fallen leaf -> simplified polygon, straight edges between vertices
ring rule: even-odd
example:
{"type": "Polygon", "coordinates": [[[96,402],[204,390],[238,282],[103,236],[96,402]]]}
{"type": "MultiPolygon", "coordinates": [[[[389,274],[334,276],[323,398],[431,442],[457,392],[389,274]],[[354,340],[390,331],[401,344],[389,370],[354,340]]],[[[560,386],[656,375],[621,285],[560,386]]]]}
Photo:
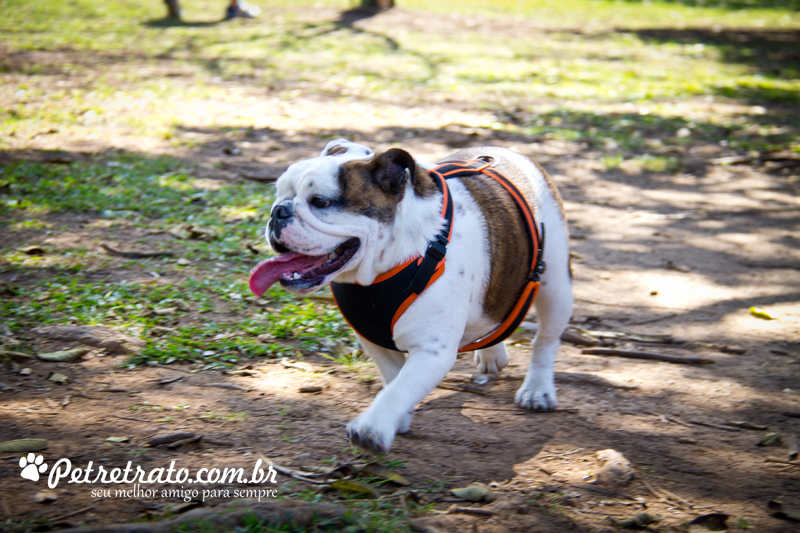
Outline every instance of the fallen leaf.
{"type": "Polygon", "coordinates": [[[55,501],[57,498],[57,494],[50,490],[42,490],[34,495],[33,500],[37,503],[47,503],[55,501]]]}
{"type": "Polygon", "coordinates": [[[757,307],[750,307],[749,310],[752,315],[758,318],[766,320],[776,320],[777,318],[764,311],[757,307]]]}
{"type": "Polygon", "coordinates": [[[48,444],[48,441],[43,439],[19,439],[0,443],[0,453],[15,452],[32,452],[39,451],[46,448],[48,444]]]}
{"type": "Polygon", "coordinates": [[[761,430],[765,430],[769,427],[767,426],[753,423],[745,421],[738,421],[734,422],[728,422],[725,424],[746,429],[761,430]]]}
{"type": "Polygon", "coordinates": [[[720,349],[721,352],[730,354],[739,355],[744,355],[747,353],[747,349],[742,347],[736,346],[721,346],[720,349]]]}
{"type": "Polygon", "coordinates": [[[373,488],[365,483],[354,480],[337,480],[330,484],[333,487],[340,490],[368,494],[375,498],[379,497],[379,493],[373,488]]]}
{"type": "Polygon", "coordinates": [[[167,230],[169,234],[177,238],[184,240],[213,240],[217,235],[216,231],[210,228],[205,228],[191,224],[179,224],[167,230]]]}
{"type": "Polygon", "coordinates": [[[31,375],[32,371],[32,369],[30,368],[22,368],[19,372],[18,374],[22,376],[26,376],[31,375]]]}
{"type": "Polygon", "coordinates": [[[229,375],[234,376],[247,377],[251,377],[258,376],[258,372],[257,372],[253,370],[241,369],[243,370],[234,370],[226,373],[229,375]]]}
{"type": "Polygon", "coordinates": [[[24,253],[28,255],[41,255],[45,254],[45,249],[40,246],[36,245],[33,245],[17,249],[19,252],[24,253]]]}
{"type": "Polygon", "coordinates": [[[303,371],[313,371],[313,367],[309,364],[304,362],[299,362],[285,359],[281,359],[281,364],[286,368],[290,368],[297,369],[303,371]]]}
{"type": "Polygon", "coordinates": [[[625,528],[642,528],[646,526],[659,520],[658,518],[648,513],[640,513],[632,518],[617,521],[616,523],[618,527],[625,528]]]}
{"type": "Polygon", "coordinates": [[[89,352],[91,350],[84,348],[77,348],[75,349],[67,350],[49,353],[35,353],[36,357],[44,361],[53,362],[73,362],[89,352]]]}
{"type": "Polygon", "coordinates": [[[323,388],[319,386],[305,386],[307,387],[302,387],[297,390],[301,393],[317,393],[322,392],[323,388]]]}
{"type": "Polygon", "coordinates": [[[478,502],[482,501],[488,503],[494,501],[496,496],[492,490],[486,487],[479,485],[474,485],[468,487],[451,490],[451,493],[457,497],[467,501],[478,502]]]}
{"type": "Polygon", "coordinates": [[[249,389],[240,386],[232,383],[207,383],[202,385],[203,387],[220,388],[225,389],[245,391],[249,391],[249,389]]]}
{"type": "Polygon", "coordinates": [[[65,385],[68,383],[69,377],[65,375],[58,373],[52,373],[48,378],[48,380],[60,385],[65,385]]]}
{"type": "Polygon", "coordinates": [[[152,448],[160,445],[172,443],[178,441],[195,438],[197,436],[192,433],[179,433],[167,435],[157,436],[150,439],[149,444],[152,448]]]}
{"type": "Polygon", "coordinates": [[[767,433],[762,436],[758,444],[760,446],[776,446],[781,444],[782,440],[781,436],[777,433],[767,433]]]}
{"type": "Polygon", "coordinates": [[[301,466],[301,471],[308,473],[312,473],[319,474],[328,475],[335,471],[339,467],[322,467],[315,465],[305,465],[301,466]]]}
{"type": "Polygon", "coordinates": [[[4,356],[9,358],[13,360],[22,361],[34,359],[32,355],[14,351],[0,350],[0,357],[4,356]]]}
{"type": "Polygon", "coordinates": [[[188,303],[183,300],[178,299],[174,299],[173,301],[172,299],[172,304],[180,310],[186,312],[191,311],[191,307],[188,303]]]}
{"type": "Polygon", "coordinates": [[[378,463],[369,463],[360,469],[360,473],[369,475],[387,481],[389,481],[402,486],[408,486],[412,483],[401,475],[378,463]]]}
{"type": "Polygon", "coordinates": [[[185,444],[195,443],[200,441],[203,437],[202,434],[194,437],[183,439],[173,442],[167,445],[167,448],[172,449],[177,448],[185,444]]]}
{"type": "Polygon", "coordinates": [[[129,437],[123,437],[111,436],[106,439],[106,442],[119,443],[129,442],[129,437]]]}
{"type": "Polygon", "coordinates": [[[721,513],[713,513],[700,516],[689,522],[688,531],[690,533],[704,533],[710,531],[723,531],[727,530],[727,526],[726,521],[729,517],[729,515],[721,513]]]}

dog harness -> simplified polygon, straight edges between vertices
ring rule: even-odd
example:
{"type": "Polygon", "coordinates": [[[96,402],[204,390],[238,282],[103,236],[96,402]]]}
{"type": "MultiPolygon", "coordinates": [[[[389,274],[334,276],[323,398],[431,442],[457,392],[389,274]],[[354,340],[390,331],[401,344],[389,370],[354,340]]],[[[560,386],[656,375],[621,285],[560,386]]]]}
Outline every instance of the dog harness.
{"type": "Polygon", "coordinates": [[[449,161],[441,164],[428,172],[443,195],[441,216],[444,220],[444,225],[434,240],[430,242],[424,255],[417,256],[377,277],[371,285],[364,286],[359,284],[334,282],[330,284],[335,301],[345,319],[357,333],[376,345],[389,349],[399,351],[393,339],[393,329],[397,321],[422,292],[436,281],[444,272],[447,247],[452,233],[453,217],[453,203],[445,180],[482,174],[499,182],[514,199],[524,220],[532,251],[530,274],[518,301],[506,319],[488,335],[458,350],[462,352],[490,347],[502,342],[515,331],[526,315],[539,287],[539,277],[544,272],[545,264],[543,258],[544,236],[544,225],[540,234],[530,208],[517,188],[501,173],[492,167],[493,159],[487,157],[469,161],[449,161]]]}

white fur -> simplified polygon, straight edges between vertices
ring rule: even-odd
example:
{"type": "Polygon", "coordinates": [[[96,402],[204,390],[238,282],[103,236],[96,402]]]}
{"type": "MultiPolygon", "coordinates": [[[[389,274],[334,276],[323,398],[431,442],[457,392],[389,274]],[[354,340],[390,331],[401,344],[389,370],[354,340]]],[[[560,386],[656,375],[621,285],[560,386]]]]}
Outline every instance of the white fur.
{"type": "MultiPolygon", "coordinates": [[[[488,233],[483,215],[464,185],[455,179],[447,182],[455,205],[464,208],[454,210],[453,231],[447,254],[444,274],[417,298],[394,326],[395,345],[408,355],[379,347],[359,337],[361,344],[374,360],[385,385],[370,406],[347,426],[348,435],[353,444],[375,451],[389,450],[397,432],[408,431],[415,405],[424,399],[438,384],[452,367],[460,348],[490,333],[498,324],[483,313],[483,303],[491,271],[488,233]]],[[[370,284],[379,275],[410,258],[424,252],[441,227],[441,194],[423,198],[416,196],[410,182],[398,206],[394,222],[390,227],[367,217],[343,211],[312,208],[308,202],[313,195],[336,195],[338,166],[346,161],[371,157],[372,151],[365,147],[342,140],[330,142],[320,157],[292,165],[278,181],[276,203],[293,198],[296,221],[283,230],[280,238],[290,249],[313,255],[327,254],[348,238],[359,237],[361,248],[343,270],[330,276],[338,281],[370,284]],[[332,145],[347,146],[347,153],[334,156],[324,156],[332,145]]],[[[542,174],[532,162],[523,156],[501,148],[480,148],[475,151],[516,164],[530,179],[537,200],[531,207],[537,221],[546,227],[545,261],[547,265],[535,303],[540,324],[526,378],[516,395],[516,405],[527,409],[554,409],[558,404],[553,378],[553,367],[561,336],[571,317],[572,300],[566,224],[542,174]]],[[[477,351],[474,359],[480,373],[497,373],[509,362],[505,346],[501,345],[477,351]]],[[[427,169],[434,165],[421,163],[427,169]]]]}

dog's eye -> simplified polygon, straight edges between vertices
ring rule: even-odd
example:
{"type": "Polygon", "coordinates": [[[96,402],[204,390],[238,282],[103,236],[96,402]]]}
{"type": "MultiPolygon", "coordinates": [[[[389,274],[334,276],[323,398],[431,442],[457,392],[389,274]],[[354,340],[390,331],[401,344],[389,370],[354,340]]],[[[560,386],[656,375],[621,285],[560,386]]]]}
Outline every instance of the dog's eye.
{"type": "Polygon", "coordinates": [[[312,197],[310,202],[314,207],[321,208],[325,208],[331,205],[331,201],[326,199],[319,196],[312,197]]]}

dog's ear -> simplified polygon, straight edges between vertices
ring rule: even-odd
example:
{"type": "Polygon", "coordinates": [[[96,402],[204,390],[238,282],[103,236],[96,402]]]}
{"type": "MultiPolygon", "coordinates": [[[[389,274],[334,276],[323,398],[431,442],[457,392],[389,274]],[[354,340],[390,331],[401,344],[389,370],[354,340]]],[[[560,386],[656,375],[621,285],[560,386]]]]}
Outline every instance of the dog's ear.
{"type": "Polygon", "coordinates": [[[414,180],[416,175],[416,164],[412,156],[407,152],[401,149],[393,148],[382,154],[375,156],[370,163],[372,170],[373,181],[383,190],[387,193],[393,196],[398,196],[403,192],[407,179],[414,180]]]}
{"type": "Polygon", "coordinates": [[[334,145],[328,149],[325,153],[326,156],[333,156],[343,154],[347,152],[346,148],[340,145],[334,145]]]}

